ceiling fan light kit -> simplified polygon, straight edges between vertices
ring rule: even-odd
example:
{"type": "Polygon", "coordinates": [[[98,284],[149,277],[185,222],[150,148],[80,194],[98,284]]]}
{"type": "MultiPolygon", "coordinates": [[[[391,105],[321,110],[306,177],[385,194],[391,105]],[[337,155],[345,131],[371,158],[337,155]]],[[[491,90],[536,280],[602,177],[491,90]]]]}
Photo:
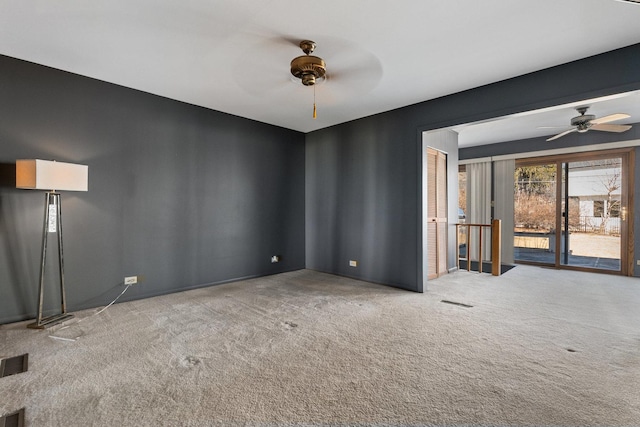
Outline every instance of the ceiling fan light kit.
{"type": "Polygon", "coordinates": [[[573,132],[584,133],[590,130],[621,133],[628,130],[633,126],[629,125],[607,124],[608,123],[614,121],[625,119],[630,117],[630,115],[622,113],[618,113],[598,118],[594,115],[586,114],[589,107],[578,107],[576,109],[580,115],[572,118],[570,123],[573,127],[545,140],[548,141],[552,141],[573,132]]]}

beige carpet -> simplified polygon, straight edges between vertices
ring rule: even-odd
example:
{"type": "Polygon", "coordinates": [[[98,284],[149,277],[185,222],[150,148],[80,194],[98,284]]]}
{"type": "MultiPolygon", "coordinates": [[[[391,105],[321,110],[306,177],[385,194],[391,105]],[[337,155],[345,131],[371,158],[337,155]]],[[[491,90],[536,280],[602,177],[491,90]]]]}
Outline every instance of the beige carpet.
{"type": "Polygon", "coordinates": [[[460,271],[431,282],[429,292],[420,294],[305,270],[116,305],[97,316],[89,317],[95,310],[76,313],[83,321],[54,333],[59,337],[77,341],[50,339],[49,332],[26,330],[23,323],[0,326],[0,356],[11,356],[27,352],[30,356],[29,372],[0,379],[0,416],[26,406],[27,426],[393,425],[610,426],[640,426],[640,279],[519,266],[500,277],[460,271]],[[440,302],[444,299],[474,306],[469,308],[440,302]]]}

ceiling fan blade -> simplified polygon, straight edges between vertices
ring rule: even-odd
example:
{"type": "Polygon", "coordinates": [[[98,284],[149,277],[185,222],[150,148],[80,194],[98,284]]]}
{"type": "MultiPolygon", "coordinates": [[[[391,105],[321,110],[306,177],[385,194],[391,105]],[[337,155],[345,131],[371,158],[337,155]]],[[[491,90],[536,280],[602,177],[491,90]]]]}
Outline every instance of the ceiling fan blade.
{"type": "Polygon", "coordinates": [[[591,130],[593,130],[611,132],[618,132],[618,133],[627,131],[628,130],[632,127],[631,125],[627,125],[607,124],[595,124],[590,127],[591,130]]]}
{"type": "Polygon", "coordinates": [[[594,119],[590,121],[591,124],[596,125],[607,123],[614,121],[625,119],[630,117],[630,115],[622,113],[618,113],[614,114],[594,119]]]}
{"type": "Polygon", "coordinates": [[[560,133],[546,140],[547,141],[552,141],[568,134],[577,131],[577,127],[576,129],[575,127],[560,133]]]}
{"type": "Polygon", "coordinates": [[[326,36],[319,40],[315,40],[319,43],[316,54],[325,60],[327,69],[326,86],[318,86],[318,92],[330,97],[332,102],[339,102],[344,99],[351,99],[371,92],[379,83],[383,75],[383,70],[380,60],[364,46],[339,38],[326,36]]]}

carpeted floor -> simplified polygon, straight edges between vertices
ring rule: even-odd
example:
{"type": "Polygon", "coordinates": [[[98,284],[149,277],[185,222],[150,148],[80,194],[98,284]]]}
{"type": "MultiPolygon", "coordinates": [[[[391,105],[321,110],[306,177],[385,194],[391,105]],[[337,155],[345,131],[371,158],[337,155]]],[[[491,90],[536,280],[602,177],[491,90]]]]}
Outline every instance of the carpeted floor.
{"type": "Polygon", "coordinates": [[[307,425],[361,425],[640,426],[640,283],[639,279],[519,266],[499,277],[459,271],[429,283],[429,292],[420,294],[305,270],[115,305],[98,316],[89,317],[95,310],[76,313],[82,322],[51,332],[25,329],[26,322],[0,326],[0,357],[29,353],[30,371],[0,379],[0,416],[25,406],[27,426],[200,426],[223,425],[276,426],[307,425]],[[441,300],[470,305],[465,307],[441,300]]]}

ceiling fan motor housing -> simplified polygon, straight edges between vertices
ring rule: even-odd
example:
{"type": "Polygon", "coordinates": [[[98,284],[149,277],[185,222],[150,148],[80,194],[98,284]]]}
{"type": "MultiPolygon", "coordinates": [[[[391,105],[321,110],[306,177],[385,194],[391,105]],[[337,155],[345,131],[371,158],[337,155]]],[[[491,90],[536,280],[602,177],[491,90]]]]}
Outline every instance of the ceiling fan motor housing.
{"type": "Polygon", "coordinates": [[[582,114],[582,115],[575,117],[571,119],[571,125],[576,127],[578,132],[586,132],[591,126],[591,120],[595,120],[595,115],[590,115],[582,114]]]}
{"type": "Polygon", "coordinates": [[[300,44],[301,48],[306,55],[297,57],[292,60],[290,66],[292,75],[302,80],[303,85],[310,86],[316,84],[316,80],[324,78],[326,74],[326,65],[323,59],[309,54],[315,50],[315,42],[308,40],[303,40],[300,44]]]}
{"type": "Polygon", "coordinates": [[[306,55],[295,58],[291,62],[291,72],[293,76],[302,80],[303,85],[308,86],[314,85],[316,83],[316,79],[324,78],[326,71],[325,61],[318,57],[310,55],[306,55]]]}

